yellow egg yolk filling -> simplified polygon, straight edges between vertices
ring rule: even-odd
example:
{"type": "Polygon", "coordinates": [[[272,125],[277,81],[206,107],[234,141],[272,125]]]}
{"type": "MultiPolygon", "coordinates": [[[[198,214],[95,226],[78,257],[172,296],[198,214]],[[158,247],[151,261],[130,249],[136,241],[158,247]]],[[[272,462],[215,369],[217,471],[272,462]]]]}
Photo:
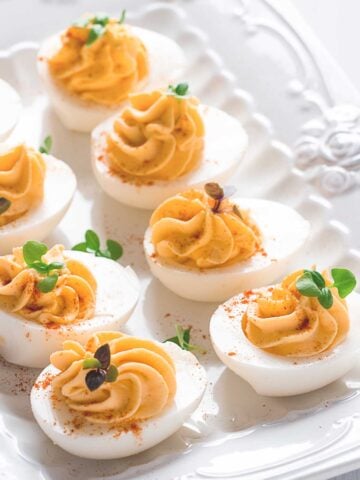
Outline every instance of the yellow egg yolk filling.
{"type": "Polygon", "coordinates": [[[156,254],[162,259],[174,264],[204,269],[227,266],[248,259],[256,253],[261,243],[261,235],[256,225],[251,218],[248,212],[235,209],[233,204],[228,200],[223,200],[218,211],[214,212],[214,201],[203,192],[196,190],[191,190],[170,198],[161,204],[154,212],[150,220],[151,238],[156,254]]]}
{"type": "Polygon", "coordinates": [[[0,256],[0,308],[20,315],[25,318],[46,325],[50,324],[61,325],[66,325],[82,321],[92,317],[95,309],[96,281],[91,273],[85,265],[78,261],[64,256],[64,246],[56,245],[45,254],[42,259],[45,263],[62,262],[65,266],[58,272],[59,276],[55,287],[51,292],[43,293],[38,289],[37,284],[41,278],[38,272],[25,264],[23,256],[22,248],[14,248],[12,255],[0,256]]]}
{"type": "Polygon", "coordinates": [[[119,332],[103,332],[94,334],[84,348],[78,342],[70,341],[64,342],[63,350],[51,354],[51,364],[61,371],[52,381],[52,385],[57,397],[65,401],[67,405],[72,411],[85,414],[86,420],[93,423],[124,425],[131,422],[145,420],[160,414],[164,408],[172,403],[176,392],[176,378],[174,362],[167,352],[159,345],[152,341],[126,335],[119,332]],[[118,376],[114,382],[104,382],[100,387],[93,391],[89,390],[84,379],[89,370],[83,368],[83,360],[93,357],[95,351],[102,345],[109,344],[111,355],[110,363],[117,368],[118,376]]]}
{"type": "Polygon", "coordinates": [[[144,184],[159,180],[167,181],[176,179],[192,171],[198,167],[203,155],[205,130],[203,121],[198,109],[198,100],[193,97],[186,97],[179,99],[165,91],[157,90],[150,93],[135,94],[130,96],[130,106],[124,109],[114,122],[112,132],[107,135],[106,157],[110,171],[122,177],[123,181],[139,184],[144,184]]]}
{"type": "Polygon", "coordinates": [[[10,206],[2,213],[0,213],[0,227],[5,225],[17,219],[25,214],[32,208],[38,205],[43,198],[44,190],[44,182],[46,170],[46,166],[41,154],[33,149],[21,144],[0,155],[0,197],[10,202],[10,206]]]}
{"type": "Polygon", "coordinates": [[[148,75],[148,54],[146,48],[139,38],[132,33],[131,28],[111,19],[105,27],[104,33],[95,41],[87,46],[87,41],[90,34],[91,21],[87,27],[70,26],[61,37],[61,47],[52,57],[47,59],[50,73],[55,80],[71,94],[83,100],[108,107],[115,107],[124,101],[128,96],[148,75]]]}
{"type": "MultiPolygon", "coordinates": [[[[247,310],[243,317],[242,322],[243,331],[252,344],[271,353],[288,357],[308,357],[332,350],[337,345],[345,338],[349,330],[349,316],[346,301],[340,298],[336,288],[331,288],[333,299],[333,306],[328,309],[323,308],[317,298],[302,296],[296,288],[296,281],[304,272],[298,271],[283,279],[282,283],[269,288],[261,289],[260,293],[250,300],[247,310]]],[[[328,278],[325,272],[324,278],[328,278]]],[[[329,280],[326,285],[330,285],[329,280]]]]}

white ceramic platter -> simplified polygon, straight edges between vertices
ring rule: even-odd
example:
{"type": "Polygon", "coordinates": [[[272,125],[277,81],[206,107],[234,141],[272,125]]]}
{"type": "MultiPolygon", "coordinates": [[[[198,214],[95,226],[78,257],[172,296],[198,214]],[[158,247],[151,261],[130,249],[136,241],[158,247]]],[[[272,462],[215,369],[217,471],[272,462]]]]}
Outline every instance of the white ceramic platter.
{"type": "MultiPolygon", "coordinates": [[[[7,479],[55,480],[92,479],[181,480],[219,478],[258,480],[324,479],[360,466],[360,367],[333,384],[316,392],[298,397],[273,399],[259,396],[243,381],[228,370],[218,361],[210,347],[207,322],[217,305],[185,301],[172,294],[150,276],[142,250],[142,238],[150,213],[120,206],[102,193],[91,174],[88,135],[67,132],[55,116],[41,90],[35,67],[37,43],[20,43],[0,54],[0,77],[11,83],[19,91],[24,107],[22,118],[14,133],[36,146],[50,133],[54,140],[54,155],[67,161],[73,168],[78,178],[79,189],[72,207],[60,225],[47,240],[48,245],[57,242],[70,246],[80,241],[87,228],[93,227],[102,237],[118,239],[124,246],[123,265],[132,264],[142,281],[142,299],[126,328],[127,333],[163,340],[173,335],[175,323],[192,326],[192,341],[207,348],[208,354],[199,357],[209,374],[209,387],[201,406],[179,432],[163,443],[140,455],[117,461],[90,461],[73,457],[52,444],[39,429],[31,415],[28,394],[38,371],[19,368],[2,362],[0,368],[0,474],[7,479]]],[[[316,263],[319,267],[336,264],[350,267],[360,276],[360,254],[352,248],[348,228],[333,219],[332,203],[317,194],[307,181],[308,176],[292,169],[294,160],[292,151],[273,137],[271,120],[255,112],[252,94],[275,122],[283,137],[292,141],[306,115],[302,112],[297,116],[292,114],[293,105],[283,92],[285,81],[301,74],[297,71],[281,72],[284,62],[280,62],[277,77],[270,76],[268,63],[274,60],[275,50],[268,56],[268,42],[255,37],[251,44],[241,26],[259,14],[242,1],[193,0],[158,3],[142,0],[117,2],[108,0],[101,2],[101,9],[115,13],[127,7],[129,22],[165,33],[181,44],[189,61],[189,69],[186,78],[202,101],[224,109],[241,119],[250,137],[250,149],[235,181],[240,196],[267,197],[293,206],[311,222],[313,233],[306,252],[294,262],[294,267],[316,263]],[[234,66],[234,76],[211,47],[218,45],[227,66],[234,66]],[[252,92],[241,91],[238,78],[252,92]],[[258,58],[256,76],[251,54],[258,58]]],[[[25,2],[4,0],[0,2],[1,23],[14,18],[21,7],[23,29],[4,25],[4,30],[10,39],[36,40],[76,19],[80,12],[99,9],[97,1],[33,0],[25,2]]],[[[300,81],[291,85],[301,95],[305,92],[300,81]]],[[[332,170],[329,184],[341,190],[332,170]]],[[[322,132],[318,122],[311,131],[314,138],[322,132]]],[[[336,203],[336,212],[341,210],[345,200],[336,203]]],[[[268,9],[268,2],[253,1],[253,5],[263,3],[268,9]]],[[[353,172],[339,166],[353,178],[353,172]]]]}

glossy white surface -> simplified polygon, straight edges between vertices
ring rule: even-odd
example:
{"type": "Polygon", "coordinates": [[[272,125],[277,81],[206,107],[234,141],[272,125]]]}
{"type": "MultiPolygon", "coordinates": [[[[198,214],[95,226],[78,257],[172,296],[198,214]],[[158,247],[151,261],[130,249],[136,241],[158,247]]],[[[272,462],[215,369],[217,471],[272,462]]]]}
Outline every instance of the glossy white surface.
{"type": "MultiPolygon", "coordinates": [[[[1,445],[0,454],[1,466],[11,478],[69,480],[75,476],[82,480],[89,478],[167,480],[171,478],[186,480],[213,478],[294,480],[299,479],[323,480],[359,466],[360,404],[360,370],[358,366],[342,379],[316,392],[287,399],[274,399],[258,396],[247,384],[221,365],[211,350],[208,337],[208,320],[217,306],[180,300],[151,278],[141,251],[142,236],[148,221],[148,213],[120,206],[102,194],[89,171],[89,141],[88,136],[66,132],[41,95],[34,67],[36,52],[27,45],[0,55],[0,75],[16,85],[27,107],[22,122],[22,132],[37,146],[47,133],[54,134],[54,153],[72,164],[79,178],[79,190],[75,199],[76,205],[48,240],[73,244],[81,240],[84,230],[92,225],[105,238],[118,238],[125,246],[124,264],[132,263],[141,278],[143,294],[139,305],[125,330],[162,340],[174,335],[174,323],[193,326],[192,341],[208,348],[208,354],[201,357],[210,378],[208,390],[200,408],[176,435],[145,453],[125,460],[101,461],[81,461],[53,446],[34,423],[30,410],[28,396],[32,382],[39,373],[4,364],[0,376],[1,445]]],[[[349,206],[359,204],[358,193],[350,193],[330,201],[320,198],[300,173],[290,173],[293,161],[292,152],[272,136],[275,129],[280,138],[292,143],[298,138],[301,125],[319,113],[305,95],[310,88],[326,102],[356,101],[357,93],[298,21],[294,30],[263,0],[206,1],[196,0],[163,3],[159,9],[152,1],[138,0],[135,6],[147,5],[148,9],[143,16],[129,15],[137,23],[174,37],[185,48],[190,64],[190,81],[204,102],[220,107],[241,119],[250,138],[251,147],[237,178],[243,196],[260,196],[284,202],[298,209],[312,223],[313,233],[303,262],[317,261],[319,265],[342,264],[360,273],[360,254],[352,248],[359,245],[358,237],[332,218],[345,220],[355,233],[359,231],[360,219],[349,206]],[[319,73],[319,66],[302,44],[307,38],[311,43],[311,53],[317,52],[327,75],[319,73]],[[296,88],[306,80],[307,90],[292,90],[294,79],[296,88]],[[219,54],[233,75],[223,70],[219,54]],[[294,34],[301,25],[301,43],[294,34]],[[254,22],[262,23],[263,27],[254,28],[254,22]]],[[[60,29],[85,10],[98,9],[97,0],[26,0],[4,0],[0,5],[1,46],[8,46],[23,39],[38,40],[60,29]],[[15,20],[21,28],[13,28],[15,20]]],[[[103,0],[102,9],[118,13],[119,5],[112,0],[103,0]]],[[[134,9],[134,1],[124,0],[120,8],[134,9]]]]}

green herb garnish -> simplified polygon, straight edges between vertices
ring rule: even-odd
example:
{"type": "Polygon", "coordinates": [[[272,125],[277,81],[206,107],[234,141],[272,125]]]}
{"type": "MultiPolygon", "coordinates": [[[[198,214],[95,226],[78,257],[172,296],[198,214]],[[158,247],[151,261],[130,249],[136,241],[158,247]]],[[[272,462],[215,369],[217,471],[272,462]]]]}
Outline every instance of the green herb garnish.
{"type": "Polygon", "coordinates": [[[39,152],[45,154],[50,154],[50,152],[52,148],[53,143],[52,138],[49,134],[43,141],[42,145],[39,148],[39,152]]]}
{"type": "Polygon", "coordinates": [[[118,370],[116,366],[110,363],[111,357],[111,353],[110,349],[109,344],[104,344],[96,350],[93,358],[87,358],[83,360],[83,369],[92,369],[86,374],[85,378],[85,382],[89,390],[93,391],[97,389],[105,382],[112,382],[116,381],[118,374],[118,370]]]}
{"type": "Polygon", "coordinates": [[[108,258],[114,260],[119,259],[123,254],[123,249],[121,245],[117,242],[113,240],[109,239],[106,242],[106,249],[101,249],[100,240],[98,235],[92,230],[87,230],[85,234],[85,241],[77,244],[71,248],[72,250],[81,251],[94,254],[95,256],[108,258]]]}
{"type": "Polygon", "coordinates": [[[175,327],[176,332],[176,336],[170,338],[165,340],[164,341],[163,343],[167,342],[171,342],[176,344],[181,348],[184,350],[193,351],[197,351],[200,353],[206,353],[206,351],[199,346],[190,343],[190,334],[191,328],[184,329],[181,325],[176,324],[175,327]]]}
{"type": "Polygon", "coordinates": [[[189,85],[186,83],[180,83],[175,86],[173,85],[169,85],[168,88],[168,94],[169,94],[179,99],[183,99],[184,98],[188,95],[189,91],[189,85]]]}
{"type": "Polygon", "coordinates": [[[89,31],[89,34],[86,43],[87,47],[88,46],[92,45],[97,39],[103,35],[105,31],[105,27],[103,25],[99,24],[96,24],[92,25],[89,31]]]}
{"type": "Polygon", "coordinates": [[[123,24],[125,20],[126,14],[126,10],[124,10],[126,9],[122,10],[118,23],[121,24],[123,24]]]}
{"type": "Polygon", "coordinates": [[[46,293],[50,292],[55,288],[58,278],[58,273],[50,273],[54,270],[61,270],[65,265],[61,262],[52,262],[48,264],[42,261],[42,257],[48,251],[48,247],[43,243],[35,241],[27,241],[23,247],[23,258],[28,267],[36,270],[40,274],[45,276],[37,283],[37,287],[41,292],[46,293]]]}
{"type": "Polygon", "coordinates": [[[204,189],[207,195],[212,198],[215,202],[212,208],[212,212],[216,213],[218,212],[222,201],[227,198],[233,195],[236,191],[236,187],[231,185],[222,188],[218,183],[214,182],[210,182],[205,184],[204,189]]]}
{"type": "Polygon", "coordinates": [[[308,297],[315,297],[324,308],[329,309],[333,304],[333,297],[330,288],[337,288],[340,298],[344,298],[350,294],[354,289],[356,285],[356,279],[354,275],[350,270],[342,268],[334,268],[330,271],[334,282],[327,286],[324,278],[321,273],[315,270],[305,270],[302,276],[297,279],[296,283],[296,287],[301,294],[308,297]]]}
{"type": "Polygon", "coordinates": [[[0,197],[0,215],[5,212],[10,208],[11,204],[11,202],[7,199],[3,197],[0,197]]]}

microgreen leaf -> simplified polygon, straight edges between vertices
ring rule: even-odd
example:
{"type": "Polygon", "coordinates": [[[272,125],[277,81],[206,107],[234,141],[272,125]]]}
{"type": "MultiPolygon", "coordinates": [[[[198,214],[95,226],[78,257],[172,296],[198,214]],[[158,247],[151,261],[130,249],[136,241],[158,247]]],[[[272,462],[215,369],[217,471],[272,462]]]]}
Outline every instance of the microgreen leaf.
{"type": "Polygon", "coordinates": [[[312,274],[308,271],[306,271],[302,276],[297,279],[296,283],[296,287],[299,292],[303,295],[309,297],[319,297],[321,292],[321,291],[314,281],[312,274]]]}
{"type": "Polygon", "coordinates": [[[93,391],[99,388],[105,381],[106,373],[104,370],[100,369],[95,369],[97,370],[91,370],[86,374],[85,378],[85,382],[87,386],[90,391],[93,391]]]}
{"type": "Polygon", "coordinates": [[[105,14],[98,13],[92,20],[92,24],[96,25],[100,25],[104,27],[109,23],[109,16],[105,14]]]}
{"type": "Polygon", "coordinates": [[[207,195],[211,197],[212,199],[217,200],[222,200],[224,197],[224,191],[223,189],[218,183],[214,182],[210,182],[205,184],[204,189],[207,195]]]}
{"type": "Polygon", "coordinates": [[[108,382],[115,382],[118,376],[118,370],[116,366],[114,365],[110,365],[106,373],[105,381],[108,382]]]}
{"type": "Polygon", "coordinates": [[[182,99],[188,95],[189,91],[189,85],[186,83],[180,83],[175,86],[173,85],[169,85],[168,88],[168,94],[174,96],[179,99],[182,99]]]}
{"type": "Polygon", "coordinates": [[[53,140],[52,142],[52,138],[49,134],[43,141],[43,142],[39,148],[39,152],[45,154],[49,154],[52,148],[53,140]]]}
{"type": "Polygon", "coordinates": [[[330,271],[334,281],[332,286],[338,288],[339,297],[344,298],[352,292],[356,286],[356,279],[353,273],[347,269],[341,268],[334,268],[330,271]]]}
{"type": "Polygon", "coordinates": [[[93,24],[90,29],[89,32],[88,39],[87,37],[86,45],[89,46],[93,44],[97,39],[103,35],[105,31],[105,27],[103,25],[99,24],[93,24]]]}
{"type": "MultiPolygon", "coordinates": [[[[218,212],[222,201],[225,198],[232,196],[237,190],[235,186],[229,185],[222,188],[218,183],[214,182],[209,182],[204,185],[204,189],[207,195],[215,201],[215,203],[212,209],[214,213],[218,212]]],[[[240,216],[241,218],[241,213],[240,216]]]]}
{"type": "Polygon", "coordinates": [[[315,270],[306,270],[305,268],[304,273],[309,273],[311,276],[316,286],[320,289],[324,288],[325,286],[325,281],[321,273],[315,270]]]}
{"type": "Polygon", "coordinates": [[[331,308],[333,304],[333,296],[330,288],[337,288],[340,297],[344,298],[352,292],[356,285],[356,278],[352,272],[343,268],[332,268],[331,273],[334,281],[332,285],[327,286],[324,277],[318,272],[314,270],[304,270],[303,275],[298,278],[296,282],[296,286],[298,290],[302,295],[310,297],[317,297],[320,304],[327,309],[331,308]]]}
{"type": "Polygon", "coordinates": [[[99,237],[94,231],[89,229],[89,230],[86,231],[85,235],[85,239],[87,248],[92,249],[90,250],[97,251],[100,247],[100,241],[99,237]]]}
{"type": "Polygon", "coordinates": [[[87,358],[83,360],[83,369],[101,368],[101,364],[100,361],[96,358],[92,357],[93,358],[87,358]]]}
{"type": "Polygon", "coordinates": [[[37,283],[37,287],[41,292],[46,293],[50,292],[51,291],[55,288],[58,278],[58,274],[54,273],[54,274],[49,275],[44,278],[37,283]]]}
{"type": "Polygon", "coordinates": [[[23,247],[23,256],[25,261],[28,265],[32,264],[36,262],[41,262],[42,257],[48,250],[47,246],[43,243],[35,241],[30,240],[25,243],[23,247]]]}
{"type": "Polygon", "coordinates": [[[123,24],[125,20],[126,15],[126,11],[127,10],[123,9],[120,16],[118,23],[121,24],[123,24]]]}
{"type": "Polygon", "coordinates": [[[0,215],[9,209],[11,205],[11,202],[7,199],[3,197],[0,197],[0,215]]]}
{"type": "Polygon", "coordinates": [[[87,230],[85,236],[85,242],[78,243],[71,249],[74,250],[81,251],[89,253],[95,254],[95,256],[102,257],[110,259],[115,260],[119,259],[123,254],[123,247],[119,243],[114,240],[108,239],[106,242],[107,249],[100,249],[100,241],[99,237],[95,232],[91,230],[87,230]]]}
{"type": "Polygon", "coordinates": [[[83,242],[79,243],[72,247],[72,250],[77,251],[81,251],[86,252],[87,250],[87,246],[86,242],[83,242]]]}
{"type": "Polygon", "coordinates": [[[33,263],[28,265],[29,268],[33,268],[35,270],[39,273],[43,274],[47,274],[48,272],[48,265],[42,262],[35,262],[33,263]]]}
{"type": "Polygon", "coordinates": [[[196,345],[191,344],[190,341],[190,334],[191,328],[184,329],[182,326],[177,324],[175,327],[176,332],[176,336],[170,338],[165,340],[164,341],[163,343],[167,342],[171,342],[177,344],[181,349],[191,351],[195,350],[199,351],[201,353],[206,353],[206,351],[200,347],[196,345]]]}
{"type": "Polygon", "coordinates": [[[47,271],[50,272],[51,270],[60,269],[64,268],[64,264],[61,262],[56,262],[58,261],[54,262],[53,262],[47,265],[47,271]]]}
{"type": "Polygon", "coordinates": [[[319,296],[318,297],[319,302],[324,308],[328,309],[332,307],[333,303],[333,297],[331,292],[329,288],[327,287],[323,287],[325,288],[322,288],[319,296]]]}
{"type": "Polygon", "coordinates": [[[110,348],[108,343],[106,343],[98,348],[94,354],[94,358],[98,359],[101,364],[101,368],[106,369],[109,367],[111,355],[110,348]]]}
{"type": "Polygon", "coordinates": [[[108,251],[112,260],[116,260],[120,258],[123,254],[123,247],[117,242],[113,240],[109,239],[106,242],[107,247],[107,251],[108,251]]]}

